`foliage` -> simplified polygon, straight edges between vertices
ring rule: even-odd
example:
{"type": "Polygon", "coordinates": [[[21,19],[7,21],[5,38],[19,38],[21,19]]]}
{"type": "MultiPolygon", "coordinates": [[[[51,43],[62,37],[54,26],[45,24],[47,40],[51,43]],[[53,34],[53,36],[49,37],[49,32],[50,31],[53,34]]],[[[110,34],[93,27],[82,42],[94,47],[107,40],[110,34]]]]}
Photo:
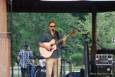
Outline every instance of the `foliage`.
{"type": "Polygon", "coordinates": [[[115,21],[114,23],[115,19],[115,13],[113,12],[108,12],[106,13],[98,13],[97,22],[97,42],[104,48],[115,48],[115,46],[114,39],[113,39],[115,36],[115,21]]]}
{"type": "MultiPolygon", "coordinates": [[[[14,58],[19,51],[23,46],[26,43],[30,45],[31,49],[34,53],[37,52],[37,45],[39,37],[41,36],[43,32],[47,31],[47,25],[49,20],[51,19],[55,19],[57,24],[57,30],[64,35],[65,34],[66,34],[72,30],[75,30],[77,33],[77,35],[73,37],[69,37],[69,38],[65,47],[64,48],[62,55],[63,57],[64,58],[70,61],[75,64],[82,64],[83,60],[83,51],[84,53],[83,47],[84,49],[83,42],[83,35],[84,33],[88,33],[89,45],[90,47],[92,43],[92,20],[91,22],[92,18],[91,13],[13,13],[11,18],[10,12],[8,15],[10,22],[12,19],[12,24],[9,24],[9,29],[12,34],[11,33],[12,39],[11,37],[12,43],[12,58],[13,60],[11,61],[16,61],[14,58]],[[76,28],[78,29],[75,29],[76,28]]],[[[115,46],[111,41],[112,38],[115,37],[115,29],[114,31],[115,25],[114,27],[115,21],[114,23],[115,17],[115,13],[113,12],[108,12],[106,13],[98,13],[97,16],[97,43],[101,44],[101,47],[105,47],[114,48],[115,46]]]]}

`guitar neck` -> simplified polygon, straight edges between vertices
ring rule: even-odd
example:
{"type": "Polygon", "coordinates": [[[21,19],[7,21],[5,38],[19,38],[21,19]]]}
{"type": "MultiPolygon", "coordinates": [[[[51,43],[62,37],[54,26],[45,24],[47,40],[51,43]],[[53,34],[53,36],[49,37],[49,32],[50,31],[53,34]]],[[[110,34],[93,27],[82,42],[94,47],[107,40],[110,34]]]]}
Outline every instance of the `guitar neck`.
{"type": "Polygon", "coordinates": [[[67,35],[63,35],[65,36],[61,39],[57,41],[56,40],[56,44],[57,44],[63,41],[63,40],[66,36],[68,38],[70,35],[75,34],[75,31],[73,31],[69,32],[67,35]]]}
{"type": "Polygon", "coordinates": [[[66,35],[61,39],[56,42],[56,44],[63,42],[64,37],[69,37],[69,33],[68,35],[66,35]]]}

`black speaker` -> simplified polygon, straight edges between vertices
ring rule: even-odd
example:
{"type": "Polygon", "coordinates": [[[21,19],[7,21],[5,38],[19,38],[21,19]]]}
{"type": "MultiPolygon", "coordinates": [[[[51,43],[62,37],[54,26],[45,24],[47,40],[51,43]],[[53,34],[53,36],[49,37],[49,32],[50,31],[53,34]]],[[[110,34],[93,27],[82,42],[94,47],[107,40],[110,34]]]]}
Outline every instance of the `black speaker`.
{"type": "Polygon", "coordinates": [[[96,72],[99,73],[111,73],[112,71],[112,66],[103,65],[100,65],[96,66],[96,72]]]}
{"type": "Polygon", "coordinates": [[[80,69],[80,77],[84,77],[84,69],[80,69]]]}
{"type": "Polygon", "coordinates": [[[112,77],[112,75],[90,75],[90,77],[112,77]]]}
{"type": "Polygon", "coordinates": [[[80,72],[71,72],[64,77],[80,77],[80,72]]]}

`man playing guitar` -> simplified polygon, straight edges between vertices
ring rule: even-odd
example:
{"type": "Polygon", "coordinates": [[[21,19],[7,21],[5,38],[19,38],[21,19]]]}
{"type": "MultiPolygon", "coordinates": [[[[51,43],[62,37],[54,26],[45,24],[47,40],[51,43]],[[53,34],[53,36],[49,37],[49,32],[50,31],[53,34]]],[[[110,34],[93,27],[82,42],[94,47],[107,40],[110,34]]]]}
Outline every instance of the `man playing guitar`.
{"type": "Polygon", "coordinates": [[[60,69],[61,65],[61,47],[64,43],[65,45],[65,42],[67,38],[66,36],[62,39],[61,35],[56,31],[56,24],[55,20],[51,20],[50,22],[49,20],[48,27],[48,32],[47,32],[41,36],[40,40],[39,38],[38,46],[41,56],[44,56],[42,57],[46,58],[46,77],[52,77],[52,73],[53,73],[53,77],[60,77],[60,71],[61,67],[60,69]]]}

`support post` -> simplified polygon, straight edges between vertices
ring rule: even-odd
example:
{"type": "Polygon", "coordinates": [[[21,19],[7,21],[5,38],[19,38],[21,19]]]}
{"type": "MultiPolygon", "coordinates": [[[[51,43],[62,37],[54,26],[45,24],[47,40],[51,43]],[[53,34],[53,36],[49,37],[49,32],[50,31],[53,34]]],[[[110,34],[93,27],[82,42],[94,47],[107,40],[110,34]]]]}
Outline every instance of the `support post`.
{"type": "MultiPolygon", "coordinates": [[[[96,40],[96,12],[94,10],[92,13],[92,42],[91,55],[90,59],[91,57],[91,63],[90,61],[91,65],[91,72],[94,73],[96,68],[95,67],[95,55],[97,51],[96,40]]],[[[94,75],[93,77],[95,77],[94,75]]]]}
{"type": "Polygon", "coordinates": [[[10,41],[8,37],[9,33],[7,31],[7,4],[6,0],[0,0],[0,77],[10,77],[10,41]]]}

